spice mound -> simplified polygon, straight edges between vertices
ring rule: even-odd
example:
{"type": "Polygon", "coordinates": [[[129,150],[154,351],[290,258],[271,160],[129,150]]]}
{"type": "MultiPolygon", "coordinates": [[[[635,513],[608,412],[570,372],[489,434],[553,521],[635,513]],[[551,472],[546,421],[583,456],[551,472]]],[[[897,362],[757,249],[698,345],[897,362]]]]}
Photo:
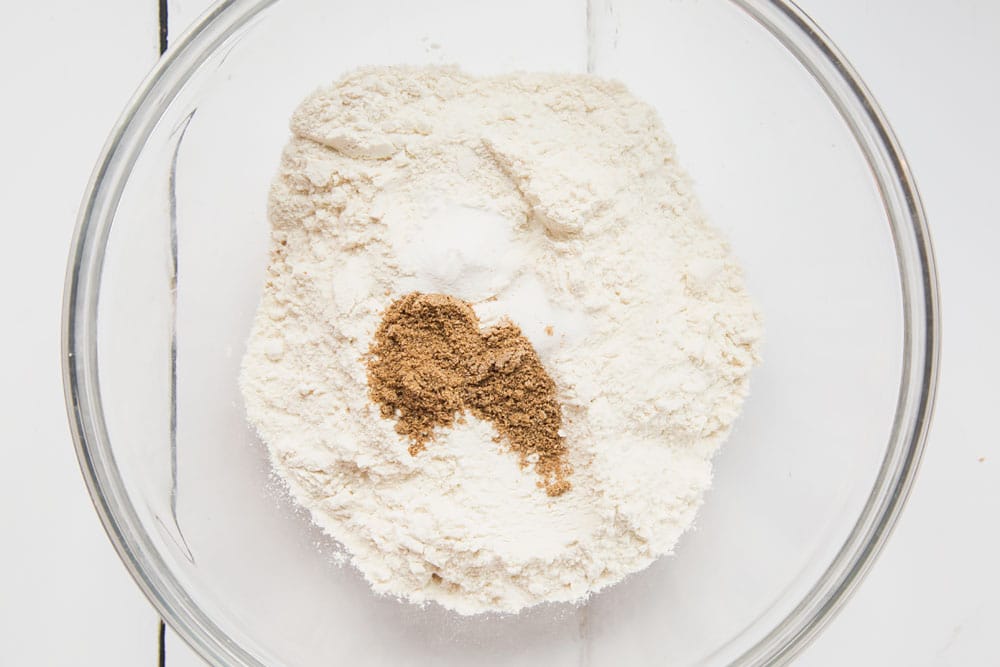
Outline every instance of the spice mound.
{"type": "Polygon", "coordinates": [[[508,318],[481,332],[478,318],[470,304],[449,295],[414,293],[406,294],[389,306],[376,333],[367,368],[371,397],[380,407],[383,418],[397,418],[396,431],[410,440],[409,453],[417,456],[433,437],[434,429],[450,427],[466,411],[494,425],[504,443],[518,456],[522,468],[532,463],[548,496],[558,496],[570,489],[565,441],[560,432],[562,418],[553,383],[529,341],[508,318]]]}

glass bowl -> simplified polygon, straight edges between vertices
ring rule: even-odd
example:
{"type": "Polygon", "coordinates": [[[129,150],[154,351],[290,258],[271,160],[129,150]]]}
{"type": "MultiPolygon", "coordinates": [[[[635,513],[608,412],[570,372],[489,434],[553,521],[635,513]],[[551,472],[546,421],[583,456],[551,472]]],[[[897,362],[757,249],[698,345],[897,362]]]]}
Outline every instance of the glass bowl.
{"type": "Polygon", "coordinates": [[[709,1],[512,0],[503,3],[282,0],[241,0],[219,4],[197,22],[151,73],[111,134],[83,204],[68,269],[63,340],[66,395],[80,461],[95,505],[121,558],[166,621],[205,658],[217,664],[516,665],[761,664],[789,659],[813,637],[858,583],[887,537],[911,486],[927,430],[935,384],[939,326],[934,265],[924,217],[908,166],[880,111],[852,69],[812,22],[791,4],[766,0],[709,1]],[[266,452],[246,425],[236,379],[267,255],[266,194],[288,132],[287,119],[301,97],[357,65],[394,63],[457,63],[476,74],[516,69],[594,72],[619,79],[657,108],[713,222],[727,234],[765,318],[764,363],[753,376],[744,414],[716,461],[715,479],[693,531],[683,537],[676,553],[578,606],[546,605],[515,616],[458,617],[434,605],[423,609],[372,595],[356,571],[334,562],[334,546],[295,509],[270,475],[266,452]]]}

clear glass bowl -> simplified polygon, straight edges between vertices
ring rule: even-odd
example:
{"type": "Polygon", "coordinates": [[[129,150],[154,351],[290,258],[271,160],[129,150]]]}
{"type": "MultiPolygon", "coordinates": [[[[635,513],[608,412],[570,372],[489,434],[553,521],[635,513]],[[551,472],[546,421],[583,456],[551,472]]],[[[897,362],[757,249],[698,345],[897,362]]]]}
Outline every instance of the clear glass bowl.
{"type": "Polygon", "coordinates": [[[935,384],[938,332],[936,280],[924,216],[907,165],[879,109],[846,61],[800,10],[781,2],[510,0],[504,3],[295,0],[222,2],[201,19],[156,67],[112,132],[84,202],[69,264],[64,313],[64,369],[67,400],[80,462],[98,511],[125,564],[166,621],[208,660],[221,664],[510,665],[758,664],[787,659],[812,638],[860,580],[889,533],[913,480],[927,429],[935,384]],[[677,553],[579,606],[546,605],[515,617],[460,618],[434,606],[424,609],[373,596],[357,572],[331,562],[332,547],[272,481],[264,449],[246,425],[235,378],[256,303],[267,250],[266,193],[288,133],[287,119],[300,98],[358,64],[450,62],[479,73],[516,69],[590,71],[619,79],[658,109],[714,223],[728,234],[766,319],[764,365],[755,372],[744,415],[716,461],[715,482],[693,531],[683,538],[677,553]]]}

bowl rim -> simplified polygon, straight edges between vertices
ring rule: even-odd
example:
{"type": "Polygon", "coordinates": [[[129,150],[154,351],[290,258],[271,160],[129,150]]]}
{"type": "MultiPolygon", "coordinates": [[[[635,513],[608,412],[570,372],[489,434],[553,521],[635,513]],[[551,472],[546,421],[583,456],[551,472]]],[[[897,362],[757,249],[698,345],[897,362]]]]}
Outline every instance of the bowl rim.
{"type": "MultiPolygon", "coordinates": [[[[832,42],[802,10],[786,0],[729,0],[764,27],[806,68],[832,101],[862,151],[879,190],[894,241],[903,299],[903,365],[894,421],[882,465],[866,503],[845,543],[803,599],[779,624],[731,663],[739,665],[784,664],[801,651],[835,615],[863,579],[890,535],[913,485],[930,426],[937,384],[940,349],[940,302],[934,256],[924,211],[908,164],[887,120],[864,83],[832,42]]],[[[94,506],[111,541],[127,569],[164,620],[202,657],[215,664],[261,665],[268,661],[237,644],[201,610],[164,563],[134,510],[116,464],[104,422],[98,376],[96,319],[104,252],[117,205],[129,173],[157,119],[196,68],[233,33],[278,0],[227,0],[212,7],[170,48],[145,79],[114,126],[92,174],[77,219],[66,273],[62,322],[62,365],[65,401],[78,460],[94,506]]]]}

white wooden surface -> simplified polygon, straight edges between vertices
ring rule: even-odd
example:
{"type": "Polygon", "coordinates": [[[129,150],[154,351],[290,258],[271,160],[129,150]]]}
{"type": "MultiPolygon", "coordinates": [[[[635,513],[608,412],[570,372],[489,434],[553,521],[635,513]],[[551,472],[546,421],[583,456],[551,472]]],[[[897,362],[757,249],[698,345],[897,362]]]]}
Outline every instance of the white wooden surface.
{"type": "MultiPolygon", "coordinates": [[[[960,0],[946,3],[929,0],[802,0],[801,4],[833,38],[859,70],[891,119],[916,173],[932,225],[939,260],[945,312],[944,365],[935,427],[918,484],[898,529],[875,568],[843,613],[799,660],[799,665],[1000,665],[1000,650],[991,636],[1000,623],[1000,549],[1000,454],[992,418],[1000,401],[1000,360],[990,345],[1000,325],[995,288],[1000,278],[994,254],[1000,243],[994,196],[1000,136],[996,120],[1000,99],[1000,5],[990,0],[960,0]]],[[[156,665],[157,618],[115,556],[90,505],[74,458],[62,403],[58,342],[63,268],[75,214],[89,170],[115,117],[156,56],[157,10],[156,0],[105,0],[91,4],[54,0],[46,3],[9,3],[0,22],[0,68],[3,84],[1,190],[6,207],[4,260],[0,265],[5,315],[0,335],[7,357],[0,379],[0,427],[7,456],[0,468],[0,566],[0,665],[156,665]]],[[[170,0],[169,30],[175,36],[206,7],[206,0],[170,0]]],[[[174,667],[204,664],[168,631],[165,664],[174,667]]]]}
{"type": "Polygon", "coordinates": [[[0,665],[155,664],[158,619],[126,573],[105,536],[85,490],[73,452],[63,405],[59,345],[62,287],[69,237],[88,175],[110,127],[141,77],[156,59],[153,2],[78,3],[64,1],[39,3],[5,3],[0,14],[0,190],[4,209],[0,289],[4,298],[0,340],[5,353],[0,378],[0,431],[4,455],[0,473],[0,665]]]}
{"type": "Polygon", "coordinates": [[[1000,305],[994,293],[1000,281],[997,253],[1000,243],[996,203],[1000,133],[997,122],[1000,99],[1000,4],[994,1],[866,0],[809,0],[802,3],[858,68],[893,124],[917,178],[929,218],[937,254],[943,300],[943,344],[941,381],[933,430],[917,484],[898,527],[870,576],[837,620],[800,662],[807,666],[846,665],[973,666],[1000,665],[1000,646],[995,639],[1000,623],[1000,533],[1000,447],[995,418],[1000,400],[1000,358],[991,351],[1000,325],[1000,305]]]}

